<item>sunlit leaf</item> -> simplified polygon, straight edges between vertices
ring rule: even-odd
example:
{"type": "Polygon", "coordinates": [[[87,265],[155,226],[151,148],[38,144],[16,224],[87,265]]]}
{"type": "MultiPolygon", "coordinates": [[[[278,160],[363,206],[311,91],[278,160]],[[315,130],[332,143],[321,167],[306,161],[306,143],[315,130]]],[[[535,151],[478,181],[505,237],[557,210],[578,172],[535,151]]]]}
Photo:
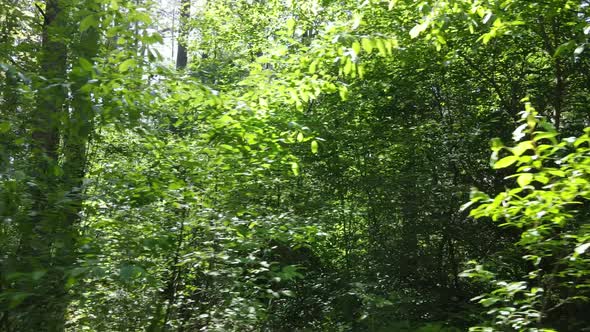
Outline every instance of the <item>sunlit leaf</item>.
{"type": "Polygon", "coordinates": [[[494,164],[494,168],[496,169],[505,168],[515,163],[519,158],[516,156],[508,156],[499,160],[494,164]]]}

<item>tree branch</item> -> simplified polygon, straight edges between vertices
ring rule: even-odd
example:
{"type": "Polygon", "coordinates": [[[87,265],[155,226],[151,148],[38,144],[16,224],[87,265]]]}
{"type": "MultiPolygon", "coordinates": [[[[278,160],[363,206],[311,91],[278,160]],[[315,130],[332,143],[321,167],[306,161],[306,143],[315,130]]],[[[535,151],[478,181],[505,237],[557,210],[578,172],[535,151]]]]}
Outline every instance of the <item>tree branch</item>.
{"type": "Polygon", "coordinates": [[[41,7],[36,3],[35,2],[35,6],[43,17],[45,21],[47,18],[47,17],[45,13],[41,7]]]}

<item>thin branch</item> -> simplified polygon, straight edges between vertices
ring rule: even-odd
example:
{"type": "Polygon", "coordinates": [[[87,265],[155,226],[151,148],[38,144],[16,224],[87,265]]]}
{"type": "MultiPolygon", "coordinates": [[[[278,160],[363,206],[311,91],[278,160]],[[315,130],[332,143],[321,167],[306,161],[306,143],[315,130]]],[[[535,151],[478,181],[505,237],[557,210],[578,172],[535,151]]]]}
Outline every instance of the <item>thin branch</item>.
{"type": "Polygon", "coordinates": [[[47,17],[45,13],[41,7],[36,3],[35,2],[35,6],[43,17],[45,21],[46,19],[47,21],[47,17]]]}
{"type": "Polygon", "coordinates": [[[459,56],[473,69],[479,73],[484,79],[490,83],[500,99],[501,102],[506,109],[507,113],[511,111],[511,105],[505,97],[501,90],[500,86],[499,86],[494,78],[486,73],[476,64],[470,59],[459,51],[459,56]]]}

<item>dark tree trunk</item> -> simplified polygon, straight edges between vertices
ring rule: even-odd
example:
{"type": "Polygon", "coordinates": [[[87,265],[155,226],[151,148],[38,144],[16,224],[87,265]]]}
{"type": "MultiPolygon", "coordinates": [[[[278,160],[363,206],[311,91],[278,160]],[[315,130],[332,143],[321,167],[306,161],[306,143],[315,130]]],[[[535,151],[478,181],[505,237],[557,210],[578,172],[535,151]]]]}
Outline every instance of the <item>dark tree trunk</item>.
{"type": "MultiPolygon", "coordinates": [[[[10,329],[17,331],[64,331],[69,298],[66,283],[69,273],[76,261],[76,249],[77,235],[75,227],[82,204],[81,187],[85,171],[87,142],[92,128],[92,108],[90,94],[82,88],[93,73],[73,70],[68,80],[67,60],[68,50],[66,43],[68,8],[62,0],[46,0],[43,16],[41,51],[39,57],[39,76],[43,78],[37,83],[37,102],[31,122],[31,162],[29,170],[30,182],[31,211],[29,218],[19,224],[20,244],[14,259],[14,269],[24,275],[14,284],[16,293],[24,295],[23,302],[12,311],[10,329]],[[67,103],[68,85],[71,86],[71,101],[67,103]]],[[[94,27],[82,33],[79,42],[71,51],[73,55],[90,61],[97,54],[99,34],[94,27]]],[[[81,3],[86,9],[95,10],[99,9],[94,0],[87,0],[81,3]]]]}
{"type": "Polygon", "coordinates": [[[39,62],[39,75],[46,80],[38,82],[37,106],[31,121],[32,131],[32,156],[29,171],[32,185],[30,193],[32,201],[30,218],[20,223],[21,242],[17,252],[17,271],[26,275],[17,282],[16,289],[26,297],[19,307],[15,308],[15,312],[26,312],[28,315],[14,315],[13,326],[14,330],[47,331],[56,331],[63,330],[65,307],[61,299],[66,295],[61,291],[64,276],[63,271],[53,265],[53,249],[61,245],[62,241],[57,235],[60,227],[59,214],[54,207],[59,197],[58,164],[59,133],[60,123],[66,97],[65,81],[67,52],[61,30],[65,25],[64,18],[65,14],[59,0],[46,0],[42,30],[42,41],[39,62]]]}
{"type": "Polygon", "coordinates": [[[180,25],[179,23],[180,30],[178,36],[179,36],[177,52],[176,67],[178,69],[182,69],[186,68],[188,60],[187,50],[186,46],[188,37],[188,26],[187,22],[190,16],[190,0],[181,0],[180,7],[180,25]]]}

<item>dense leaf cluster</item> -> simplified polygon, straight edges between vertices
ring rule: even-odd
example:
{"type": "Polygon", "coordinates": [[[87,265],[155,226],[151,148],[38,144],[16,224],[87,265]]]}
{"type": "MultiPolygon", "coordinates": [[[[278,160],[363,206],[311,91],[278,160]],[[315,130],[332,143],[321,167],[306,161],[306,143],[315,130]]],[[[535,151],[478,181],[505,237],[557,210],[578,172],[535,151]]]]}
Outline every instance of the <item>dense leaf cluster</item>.
{"type": "Polygon", "coordinates": [[[0,1],[0,331],[400,331],[582,331],[588,328],[589,228],[589,133],[590,59],[586,50],[590,31],[590,5],[587,1],[451,0],[447,1],[381,0],[351,1],[317,0],[212,0],[208,1],[88,0],[0,1]],[[174,50],[176,63],[159,53],[174,50]]]}

